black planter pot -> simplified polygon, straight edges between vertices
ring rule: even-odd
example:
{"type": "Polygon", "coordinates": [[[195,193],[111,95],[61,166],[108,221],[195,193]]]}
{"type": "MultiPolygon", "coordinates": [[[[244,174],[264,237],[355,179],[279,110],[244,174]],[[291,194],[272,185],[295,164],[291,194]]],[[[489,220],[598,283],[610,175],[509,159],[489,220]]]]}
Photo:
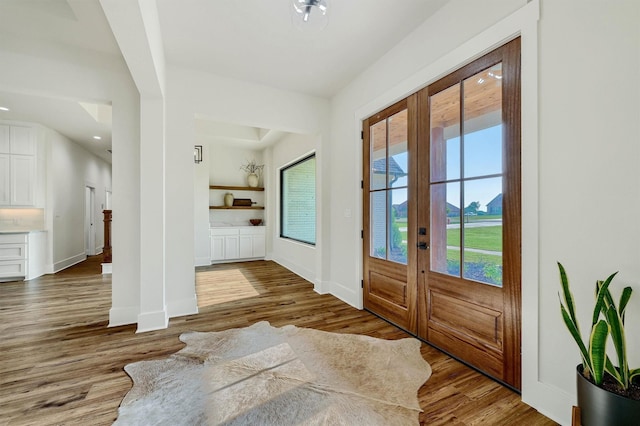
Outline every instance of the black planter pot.
{"type": "Polygon", "coordinates": [[[578,405],[580,409],[581,419],[582,426],[636,426],[640,424],[640,401],[631,399],[612,393],[593,384],[582,375],[582,365],[578,365],[577,370],[577,391],[578,405]]]}

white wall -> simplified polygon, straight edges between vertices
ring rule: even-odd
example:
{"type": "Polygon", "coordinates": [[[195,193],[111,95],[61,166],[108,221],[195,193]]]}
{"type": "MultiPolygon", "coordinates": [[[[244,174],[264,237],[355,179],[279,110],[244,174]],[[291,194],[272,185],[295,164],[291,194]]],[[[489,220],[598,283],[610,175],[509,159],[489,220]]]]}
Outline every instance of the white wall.
{"type": "MultiPolygon", "coordinates": [[[[269,223],[267,243],[267,257],[287,268],[311,282],[317,287],[322,283],[318,275],[316,260],[321,254],[321,245],[312,246],[287,239],[280,238],[280,225],[279,221],[280,201],[280,169],[285,166],[314,152],[316,148],[317,138],[311,135],[289,134],[272,147],[268,148],[265,157],[269,158],[269,166],[267,178],[269,185],[267,189],[268,207],[267,216],[272,219],[269,223]]],[[[316,196],[317,210],[321,208],[322,200],[317,189],[316,196]]],[[[317,181],[321,173],[316,170],[317,181]]]]}
{"type": "Polygon", "coordinates": [[[52,256],[52,265],[46,269],[50,272],[56,272],[85,259],[85,234],[84,230],[85,208],[85,186],[91,186],[95,189],[94,210],[95,246],[96,252],[100,252],[104,244],[104,233],[102,207],[105,202],[105,191],[111,188],[111,165],[81,147],[56,131],[44,128],[45,144],[49,145],[47,163],[47,175],[48,187],[52,192],[49,196],[50,203],[46,209],[46,216],[50,216],[49,240],[52,256]]]}
{"type": "Polygon", "coordinates": [[[577,304],[583,334],[588,331],[595,281],[620,270],[611,290],[618,296],[623,285],[631,285],[635,291],[627,311],[627,335],[631,365],[640,368],[640,248],[637,243],[640,236],[640,224],[634,216],[640,209],[640,177],[637,172],[640,158],[640,45],[640,2],[629,0],[611,2],[591,0],[586,2],[545,0],[541,4],[540,35],[539,126],[540,214],[539,349],[540,381],[575,396],[575,376],[572,367],[580,362],[577,350],[560,319],[557,294],[559,289],[556,261],[561,261],[567,269],[577,304]]]}
{"type": "MultiPolygon", "coordinates": [[[[594,281],[620,269],[618,290],[623,282],[640,291],[638,284],[640,250],[635,243],[640,236],[640,226],[632,214],[621,213],[620,206],[631,213],[640,209],[640,179],[635,171],[640,157],[640,89],[637,77],[640,73],[639,3],[628,0],[613,3],[595,0],[589,2],[544,0],[529,2],[454,0],[334,97],[331,106],[331,228],[331,292],[356,306],[361,306],[360,279],[361,257],[361,196],[359,186],[361,163],[360,120],[413,92],[487,50],[500,41],[522,32],[523,210],[523,400],[560,423],[570,424],[571,405],[575,403],[575,365],[579,363],[579,354],[560,318],[557,295],[559,284],[555,262],[560,259],[570,271],[577,302],[591,304],[594,281]],[[345,207],[357,213],[347,218],[345,207]]],[[[639,324],[640,297],[636,294],[630,305],[629,328],[639,324]]],[[[640,362],[640,341],[629,343],[633,365],[640,362]]],[[[588,324],[589,309],[580,309],[582,324],[588,324]]],[[[629,335],[638,335],[638,329],[629,330],[629,335]]]]}

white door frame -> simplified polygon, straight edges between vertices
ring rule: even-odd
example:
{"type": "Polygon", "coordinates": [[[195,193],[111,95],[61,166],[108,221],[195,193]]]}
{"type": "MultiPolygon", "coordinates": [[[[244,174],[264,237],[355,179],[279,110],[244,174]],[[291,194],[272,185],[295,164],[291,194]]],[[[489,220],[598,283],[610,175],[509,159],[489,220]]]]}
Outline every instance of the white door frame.
{"type": "Polygon", "coordinates": [[[96,234],[95,229],[95,188],[86,184],[85,189],[85,209],[84,228],[85,254],[88,256],[92,256],[96,254],[95,243],[96,234]]]}

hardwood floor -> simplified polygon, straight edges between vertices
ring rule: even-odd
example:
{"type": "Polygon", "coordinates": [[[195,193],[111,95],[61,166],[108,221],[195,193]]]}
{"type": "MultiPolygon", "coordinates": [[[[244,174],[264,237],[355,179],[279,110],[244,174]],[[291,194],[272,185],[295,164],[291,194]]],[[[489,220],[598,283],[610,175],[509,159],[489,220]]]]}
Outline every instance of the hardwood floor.
{"type": "MultiPolygon", "coordinates": [[[[246,326],[261,320],[268,320],[274,327],[289,324],[334,332],[363,334],[388,339],[408,337],[402,331],[367,312],[357,310],[329,295],[317,295],[309,283],[273,262],[255,262],[218,265],[197,269],[197,291],[200,314],[172,319],[168,329],[135,335],[135,326],[107,327],[111,298],[110,276],[100,276],[100,257],[95,257],[62,272],[27,282],[0,283],[0,425],[52,425],[73,424],[109,425],[115,420],[119,404],[132,385],[123,368],[127,363],[164,357],[184,347],[177,337],[186,330],[213,331],[246,326]]],[[[433,425],[551,425],[556,424],[520,401],[518,395],[423,343],[422,353],[433,369],[433,375],[419,391],[419,400],[424,411],[420,416],[421,423],[433,425]]]]}

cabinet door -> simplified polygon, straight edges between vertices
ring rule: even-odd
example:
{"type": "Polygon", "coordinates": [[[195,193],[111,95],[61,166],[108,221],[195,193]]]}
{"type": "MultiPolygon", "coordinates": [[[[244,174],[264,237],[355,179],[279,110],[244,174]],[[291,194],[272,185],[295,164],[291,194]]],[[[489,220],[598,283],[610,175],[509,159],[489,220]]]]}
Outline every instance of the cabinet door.
{"type": "Polygon", "coordinates": [[[35,203],[35,157],[31,156],[15,155],[11,155],[11,164],[10,168],[11,178],[11,205],[22,206],[33,206],[35,203]]]}
{"type": "Polygon", "coordinates": [[[211,260],[214,261],[225,260],[225,241],[224,237],[220,236],[212,236],[210,244],[211,246],[211,260]]]}
{"type": "Polygon", "coordinates": [[[12,260],[10,261],[0,261],[0,278],[11,278],[26,277],[26,260],[12,260]]]}
{"type": "Polygon", "coordinates": [[[239,238],[237,234],[233,236],[225,236],[225,245],[224,249],[225,253],[224,259],[239,259],[239,238]]]}
{"type": "Polygon", "coordinates": [[[266,254],[266,249],[265,236],[263,235],[254,235],[252,239],[253,251],[253,257],[264,257],[266,254]]]}
{"type": "Polygon", "coordinates": [[[6,125],[0,125],[0,153],[6,153],[6,154],[10,153],[10,126],[6,125]]]}
{"type": "Polygon", "coordinates": [[[33,134],[31,127],[15,126],[11,125],[10,128],[10,150],[11,154],[26,155],[35,155],[35,141],[32,136],[33,134]]]}
{"type": "Polygon", "coordinates": [[[0,154],[0,205],[11,205],[11,198],[10,194],[11,184],[10,163],[11,163],[9,154],[0,154]]]}
{"type": "Polygon", "coordinates": [[[249,235],[241,235],[239,238],[239,258],[249,258],[253,257],[252,241],[252,237],[249,235]]]}

